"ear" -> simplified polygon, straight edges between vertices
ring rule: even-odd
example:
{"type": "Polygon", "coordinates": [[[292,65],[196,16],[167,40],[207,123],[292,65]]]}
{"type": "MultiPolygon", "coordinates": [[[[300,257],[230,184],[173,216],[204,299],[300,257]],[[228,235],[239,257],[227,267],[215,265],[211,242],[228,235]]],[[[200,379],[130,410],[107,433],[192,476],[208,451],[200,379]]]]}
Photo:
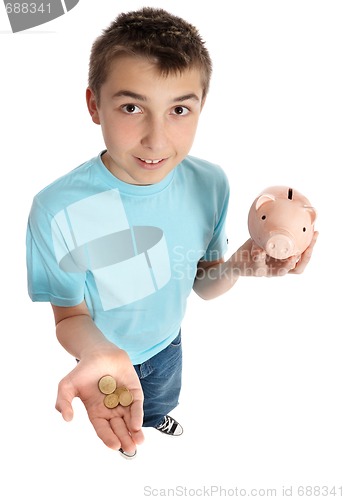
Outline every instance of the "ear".
{"type": "Polygon", "coordinates": [[[95,124],[100,124],[100,119],[95,96],[92,90],[88,87],[86,90],[86,99],[89,112],[91,116],[92,120],[95,124]]]}
{"type": "Polygon", "coordinates": [[[315,208],[311,206],[305,205],[304,204],[304,208],[308,211],[310,212],[311,219],[311,223],[314,224],[315,221],[317,216],[317,213],[315,208]]]}
{"type": "Polygon", "coordinates": [[[275,201],[276,199],[274,195],[268,194],[264,194],[258,197],[256,204],[256,210],[257,210],[264,204],[270,201],[275,201]]]}

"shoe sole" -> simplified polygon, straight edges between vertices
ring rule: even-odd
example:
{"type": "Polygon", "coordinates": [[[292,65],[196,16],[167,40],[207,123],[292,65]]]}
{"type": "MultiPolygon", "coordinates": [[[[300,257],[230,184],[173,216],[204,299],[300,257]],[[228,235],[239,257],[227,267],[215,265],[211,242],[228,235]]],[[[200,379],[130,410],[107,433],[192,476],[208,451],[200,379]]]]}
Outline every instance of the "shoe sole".
{"type": "Polygon", "coordinates": [[[125,452],[120,448],[119,450],[118,450],[121,456],[125,459],[130,460],[135,458],[137,453],[137,450],[131,455],[125,452]]]}
{"type": "Polygon", "coordinates": [[[162,431],[159,429],[155,429],[157,430],[161,433],[170,437],[180,437],[183,433],[183,429],[180,434],[171,434],[164,432],[166,431],[162,431]]]}

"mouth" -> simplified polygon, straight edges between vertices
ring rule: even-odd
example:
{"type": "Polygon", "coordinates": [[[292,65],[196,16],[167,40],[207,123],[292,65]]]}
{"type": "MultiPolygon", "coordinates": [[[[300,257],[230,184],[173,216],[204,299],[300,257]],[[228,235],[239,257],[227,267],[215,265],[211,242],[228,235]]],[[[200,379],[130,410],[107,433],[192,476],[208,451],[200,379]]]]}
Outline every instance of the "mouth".
{"type": "Polygon", "coordinates": [[[137,159],[141,167],[150,170],[154,170],[161,167],[164,163],[166,159],[167,158],[153,159],[146,159],[138,157],[137,158],[137,159]]]}

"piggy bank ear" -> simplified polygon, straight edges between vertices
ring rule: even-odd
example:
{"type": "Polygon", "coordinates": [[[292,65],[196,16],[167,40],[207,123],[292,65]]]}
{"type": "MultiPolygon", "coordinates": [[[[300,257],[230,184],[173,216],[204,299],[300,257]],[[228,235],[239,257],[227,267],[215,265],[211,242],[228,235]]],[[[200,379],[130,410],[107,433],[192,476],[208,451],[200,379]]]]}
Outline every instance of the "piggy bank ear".
{"type": "Polygon", "coordinates": [[[275,196],[271,194],[264,194],[260,196],[259,197],[256,202],[256,210],[257,210],[264,204],[270,201],[275,201],[275,196]]]}
{"type": "Polygon", "coordinates": [[[304,204],[304,208],[310,213],[311,219],[311,224],[314,224],[315,221],[317,216],[317,213],[315,208],[311,206],[305,205],[304,204]]]}

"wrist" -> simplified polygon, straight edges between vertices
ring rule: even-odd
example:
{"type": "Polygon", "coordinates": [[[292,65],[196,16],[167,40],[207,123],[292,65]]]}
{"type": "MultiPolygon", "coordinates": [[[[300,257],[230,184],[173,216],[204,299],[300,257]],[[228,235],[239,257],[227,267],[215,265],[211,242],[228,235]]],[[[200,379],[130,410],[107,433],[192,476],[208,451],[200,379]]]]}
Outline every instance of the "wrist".
{"type": "Polygon", "coordinates": [[[80,359],[89,358],[95,358],[93,359],[107,357],[111,355],[119,354],[125,352],[114,344],[105,338],[106,339],[98,340],[91,345],[86,346],[81,350],[80,355],[80,359]]]}
{"type": "Polygon", "coordinates": [[[227,261],[228,267],[228,272],[231,277],[235,280],[237,280],[240,276],[244,275],[242,273],[242,267],[234,255],[227,261]]]}

